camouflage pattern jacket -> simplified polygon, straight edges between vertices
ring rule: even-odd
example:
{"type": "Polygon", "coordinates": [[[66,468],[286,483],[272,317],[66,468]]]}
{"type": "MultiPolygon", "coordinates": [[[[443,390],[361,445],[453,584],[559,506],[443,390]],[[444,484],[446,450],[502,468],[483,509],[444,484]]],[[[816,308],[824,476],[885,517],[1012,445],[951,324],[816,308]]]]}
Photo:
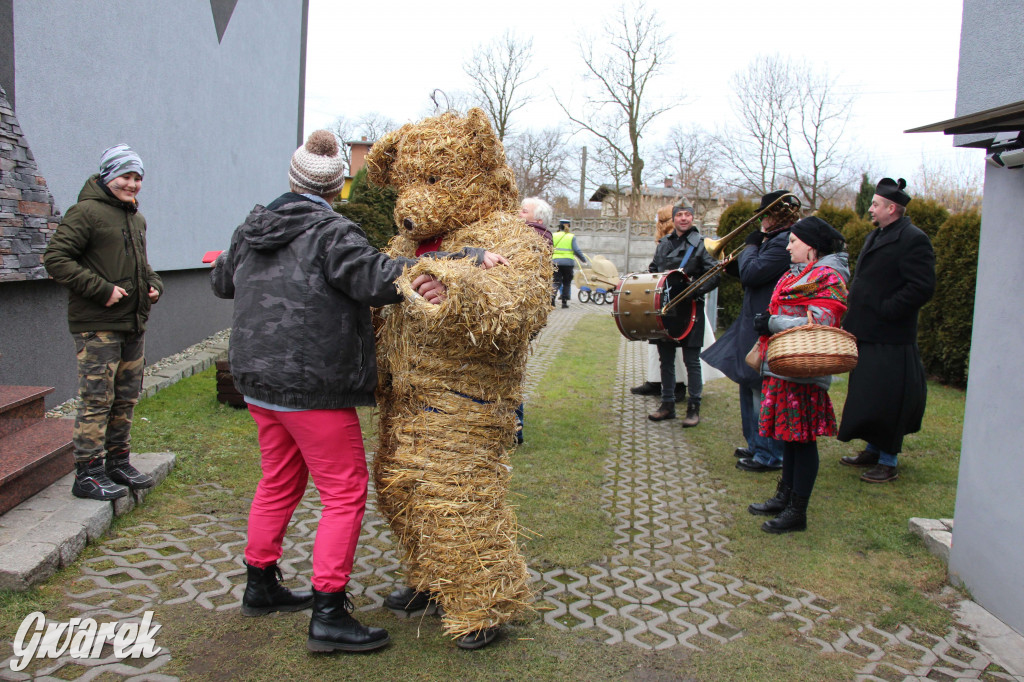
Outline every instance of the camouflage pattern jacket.
{"type": "MultiPolygon", "coordinates": [[[[370,309],[403,300],[394,282],[406,266],[416,263],[414,259],[390,258],[370,245],[362,229],[326,206],[290,191],[265,207],[257,205],[232,236],[230,249],[219,257],[211,275],[212,289],[217,297],[234,299],[233,325],[228,356],[234,381],[243,395],[280,406],[301,409],[332,409],[373,405],[377,376],[374,333],[370,309]]],[[[483,250],[471,250],[454,255],[482,258],[483,250]]]]}

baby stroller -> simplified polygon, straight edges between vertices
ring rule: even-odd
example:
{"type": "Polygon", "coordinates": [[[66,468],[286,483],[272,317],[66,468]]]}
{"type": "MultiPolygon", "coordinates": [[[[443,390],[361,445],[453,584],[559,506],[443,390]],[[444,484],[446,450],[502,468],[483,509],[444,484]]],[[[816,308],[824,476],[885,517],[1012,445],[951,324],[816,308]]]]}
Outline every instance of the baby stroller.
{"type": "Polygon", "coordinates": [[[586,268],[578,264],[573,283],[578,289],[577,297],[580,302],[585,303],[589,301],[599,305],[607,303],[611,304],[614,299],[613,293],[619,281],[618,271],[614,264],[604,256],[598,255],[594,256],[587,256],[588,262],[586,268]]]}

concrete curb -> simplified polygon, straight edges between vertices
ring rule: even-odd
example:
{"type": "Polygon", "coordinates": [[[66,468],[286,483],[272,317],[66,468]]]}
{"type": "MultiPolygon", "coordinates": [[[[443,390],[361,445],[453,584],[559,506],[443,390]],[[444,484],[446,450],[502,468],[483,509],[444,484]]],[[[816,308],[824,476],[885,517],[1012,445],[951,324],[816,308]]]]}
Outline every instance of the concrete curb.
{"type": "Polygon", "coordinates": [[[920,537],[931,554],[939,558],[948,565],[950,552],[952,544],[952,531],[954,523],[954,519],[929,519],[914,517],[909,520],[908,525],[909,531],[920,537]]]}
{"type": "MultiPolygon", "coordinates": [[[[100,538],[108,529],[114,517],[123,515],[139,504],[152,489],[133,491],[126,497],[110,502],[74,498],[70,492],[75,474],[68,474],[37,494],[0,516],[0,555],[5,558],[0,570],[0,589],[23,591],[53,575],[57,570],[73,562],[89,542],[100,538]]],[[[176,458],[171,452],[132,454],[131,461],[135,467],[153,477],[157,485],[164,480],[173,468],[176,458]]]]}

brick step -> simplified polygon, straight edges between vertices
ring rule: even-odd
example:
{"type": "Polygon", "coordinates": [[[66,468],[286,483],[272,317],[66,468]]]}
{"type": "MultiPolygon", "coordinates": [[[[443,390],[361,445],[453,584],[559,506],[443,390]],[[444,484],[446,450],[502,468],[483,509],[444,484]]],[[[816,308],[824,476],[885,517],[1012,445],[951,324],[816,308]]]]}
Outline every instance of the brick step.
{"type": "Polygon", "coordinates": [[[5,512],[48,486],[74,469],[72,438],[73,419],[42,419],[24,428],[0,438],[0,514],[5,512]]]}
{"type": "Polygon", "coordinates": [[[0,439],[19,430],[27,427],[43,419],[45,414],[45,397],[55,390],[50,387],[1,385],[0,390],[0,439]]]}

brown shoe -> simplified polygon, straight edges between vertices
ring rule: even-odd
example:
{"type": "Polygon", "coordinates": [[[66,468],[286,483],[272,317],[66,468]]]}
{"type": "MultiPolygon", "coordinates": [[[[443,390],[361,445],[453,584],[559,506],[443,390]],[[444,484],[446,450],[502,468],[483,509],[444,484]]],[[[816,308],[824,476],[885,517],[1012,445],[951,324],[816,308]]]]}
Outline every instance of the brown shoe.
{"type": "Polygon", "coordinates": [[[700,423],[700,403],[696,403],[691,400],[688,404],[686,417],[682,421],[682,428],[689,428],[694,427],[700,423]]]}
{"type": "Polygon", "coordinates": [[[884,483],[898,479],[897,467],[878,464],[873,468],[863,473],[860,478],[863,481],[871,483],[884,483]]]}
{"type": "Polygon", "coordinates": [[[879,454],[870,452],[866,450],[863,450],[855,456],[844,456],[840,459],[840,463],[847,466],[864,468],[873,467],[878,464],[879,458],[879,454]]]}
{"type": "Polygon", "coordinates": [[[670,419],[674,419],[676,415],[674,407],[674,403],[663,402],[658,411],[648,416],[648,419],[656,422],[670,419]]]}

